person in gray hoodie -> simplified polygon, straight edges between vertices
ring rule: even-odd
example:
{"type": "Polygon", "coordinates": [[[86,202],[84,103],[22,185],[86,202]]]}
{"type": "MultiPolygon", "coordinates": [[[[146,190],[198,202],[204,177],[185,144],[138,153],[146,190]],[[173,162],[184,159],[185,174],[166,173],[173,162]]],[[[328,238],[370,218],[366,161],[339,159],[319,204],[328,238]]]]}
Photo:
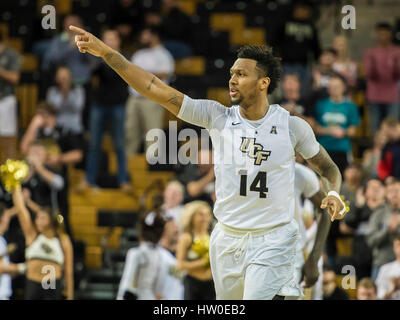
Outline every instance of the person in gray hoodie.
{"type": "Polygon", "coordinates": [[[393,251],[393,236],[400,231],[400,181],[395,180],[386,187],[386,198],[388,203],[384,206],[379,208],[372,213],[369,222],[367,234],[367,242],[373,251],[373,264],[371,277],[376,280],[380,267],[384,264],[394,260],[395,258],[393,251]]]}

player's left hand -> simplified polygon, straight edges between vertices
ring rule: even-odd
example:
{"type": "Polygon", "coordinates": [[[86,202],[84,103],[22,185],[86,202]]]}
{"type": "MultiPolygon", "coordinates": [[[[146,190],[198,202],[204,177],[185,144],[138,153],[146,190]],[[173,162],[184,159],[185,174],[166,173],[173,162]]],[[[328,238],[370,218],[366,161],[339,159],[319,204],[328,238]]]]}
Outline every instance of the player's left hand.
{"type": "Polygon", "coordinates": [[[320,208],[323,209],[328,208],[328,213],[331,217],[331,221],[343,219],[346,213],[342,214],[340,214],[341,211],[344,207],[343,203],[336,197],[332,195],[330,195],[325,197],[322,201],[320,208]]]}
{"type": "Polygon", "coordinates": [[[313,286],[317,281],[319,277],[318,262],[314,262],[313,260],[307,259],[303,266],[302,271],[301,281],[305,280],[305,287],[308,288],[313,286]]]}

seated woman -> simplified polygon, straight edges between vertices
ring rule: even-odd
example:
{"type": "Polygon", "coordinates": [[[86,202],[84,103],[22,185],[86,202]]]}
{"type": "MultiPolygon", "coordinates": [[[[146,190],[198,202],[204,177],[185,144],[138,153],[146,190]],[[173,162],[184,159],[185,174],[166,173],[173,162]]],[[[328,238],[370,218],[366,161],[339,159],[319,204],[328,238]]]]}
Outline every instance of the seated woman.
{"type": "Polygon", "coordinates": [[[26,247],[25,253],[26,265],[26,277],[25,300],[61,300],[63,286],[66,290],[66,296],[68,300],[72,300],[74,295],[73,278],[73,248],[69,237],[61,229],[56,215],[49,209],[40,207],[28,198],[27,203],[29,207],[35,214],[35,218],[33,222],[31,216],[25,204],[24,198],[20,187],[17,187],[13,194],[13,200],[21,227],[25,237],[26,247]],[[64,286],[61,284],[64,279],[64,286]]]}
{"type": "Polygon", "coordinates": [[[209,259],[209,243],[210,237],[209,232],[212,215],[210,206],[205,201],[193,201],[184,206],[181,216],[181,223],[184,232],[179,239],[177,250],[178,270],[183,271],[187,273],[184,279],[184,287],[185,289],[184,300],[215,300],[215,292],[209,259]]]}

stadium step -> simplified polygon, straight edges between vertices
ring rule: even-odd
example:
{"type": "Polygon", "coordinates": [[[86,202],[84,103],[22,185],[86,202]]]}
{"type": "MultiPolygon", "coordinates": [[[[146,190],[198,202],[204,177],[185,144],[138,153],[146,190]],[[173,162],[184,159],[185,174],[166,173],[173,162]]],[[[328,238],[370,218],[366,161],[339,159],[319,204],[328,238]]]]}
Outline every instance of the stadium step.
{"type": "Polygon", "coordinates": [[[199,76],[204,74],[205,72],[205,58],[200,56],[192,56],[194,57],[190,57],[182,59],[177,60],[175,66],[175,74],[178,75],[192,75],[196,76],[197,75],[199,76]]]}
{"type": "Polygon", "coordinates": [[[19,121],[18,125],[20,129],[26,129],[28,126],[35,113],[38,100],[39,89],[37,84],[22,84],[16,87],[16,97],[19,104],[19,118],[18,116],[19,121]]]}
{"type": "Polygon", "coordinates": [[[138,206],[136,199],[131,196],[127,195],[118,189],[89,189],[83,194],[78,194],[70,191],[69,198],[69,203],[73,206],[91,206],[100,209],[132,210],[136,210],[138,206]]]}

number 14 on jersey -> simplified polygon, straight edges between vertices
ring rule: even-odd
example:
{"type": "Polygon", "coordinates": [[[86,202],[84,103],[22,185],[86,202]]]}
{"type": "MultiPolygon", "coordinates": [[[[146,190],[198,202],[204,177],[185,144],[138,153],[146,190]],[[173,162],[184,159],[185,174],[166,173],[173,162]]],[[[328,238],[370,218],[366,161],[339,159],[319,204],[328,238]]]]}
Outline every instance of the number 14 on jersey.
{"type": "MultiPolygon", "coordinates": [[[[252,181],[250,186],[249,191],[254,192],[258,192],[260,198],[266,198],[267,196],[268,189],[266,185],[267,183],[267,172],[263,171],[259,171],[253,181],[252,181]]],[[[247,191],[248,179],[247,170],[243,169],[239,170],[240,180],[240,193],[239,191],[240,196],[247,196],[247,191]]]]}

